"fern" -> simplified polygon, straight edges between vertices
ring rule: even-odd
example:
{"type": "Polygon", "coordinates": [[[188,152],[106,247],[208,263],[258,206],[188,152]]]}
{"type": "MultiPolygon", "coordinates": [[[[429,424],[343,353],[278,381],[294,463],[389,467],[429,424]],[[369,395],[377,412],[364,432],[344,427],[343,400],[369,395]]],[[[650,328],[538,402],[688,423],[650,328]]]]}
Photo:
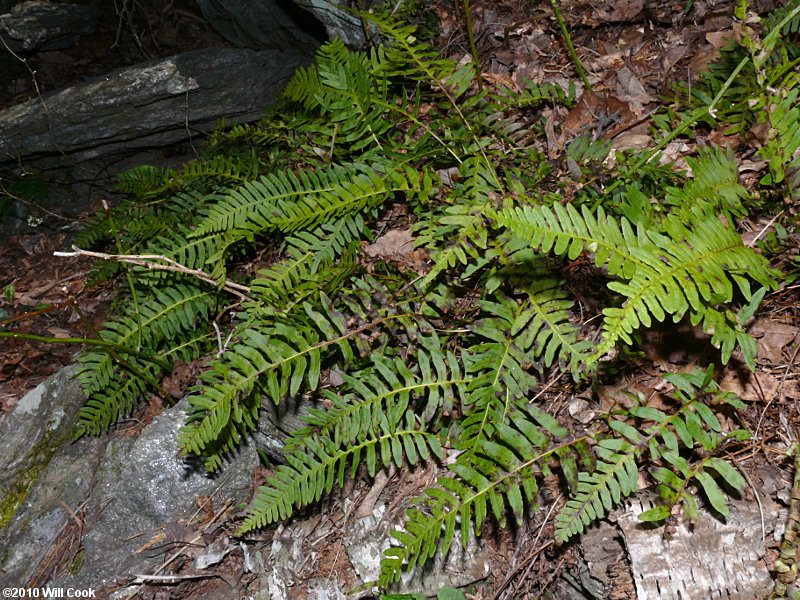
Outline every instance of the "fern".
{"type": "Polygon", "coordinates": [[[239,532],[245,532],[288,517],[293,511],[293,507],[301,507],[319,499],[324,492],[330,492],[334,484],[343,485],[348,463],[352,465],[350,477],[355,476],[355,470],[363,461],[370,475],[374,476],[379,466],[394,463],[402,467],[405,461],[415,465],[419,459],[427,461],[432,455],[441,458],[443,453],[436,437],[428,433],[416,430],[413,415],[409,414],[400,427],[391,427],[386,419],[382,419],[380,435],[363,441],[342,451],[326,438],[306,441],[307,452],[292,453],[286,456],[288,465],[280,465],[269,487],[261,486],[253,502],[253,512],[244,522],[239,532]]]}
{"type": "Polygon", "coordinates": [[[287,257],[270,267],[259,271],[260,276],[252,280],[252,291],[264,301],[276,307],[289,302],[296,303],[303,289],[308,293],[319,289],[325,278],[334,272],[333,263],[338,258],[340,268],[350,264],[350,254],[347,250],[353,243],[365,235],[363,220],[359,214],[343,218],[334,224],[325,224],[312,231],[299,231],[296,237],[287,238],[287,257]]]}
{"type": "Polygon", "coordinates": [[[442,402],[448,411],[463,385],[454,356],[423,358],[426,354],[417,354],[421,372],[417,375],[401,361],[376,361],[372,370],[362,371],[355,376],[345,375],[345,383],[353,392],[342,396],[326,390],[324,397],[332,403],[332,408],[325,411],[314,410],[305,418],[310,427],[296,431],[287,443],[289,467],[282,467],[260,489],[241,531],[246,531],[285,518],[295,510],[319,499],[323,486],[329,492],[335,476],[341,484],[347,461],[356,469],[363,451],[370,474],[374,475],[380,465],[387,465],[393,461],[400,467],[404,459],[415,465],[419,457],[429,460],[428,449],[439,459],[443,456],[437,438],[416,430],[417,419],[409,408],[412,403],[424,406],[424,412],[431,420],[442,402]]]}
{"type": "MultiPolygon", "coordinates": [[[[620,341],[632,343],[631,333],[640,326],[650,326],[652,320],[663,321],[668,314],[676,322],[689,312],[694,323],[713,321],[724,325],[724,319],[717,318],[716,304],[732,302],[735,283],[746,299],[750,300],[750,287],[745,274],[768,288],[777,287],[777,279],[762,257],[743,245],[740,236],[716,218],[695,213],[690,229],[676,218],[664,219],[664,234],[632,227],[625,217],[616,222],[599,209],[595,218],[585,207],[580,213],[569,205],[565,208],[555,204],[554,210],[539,205],[502,209],[495,219],[498,224],[509,228],[515,235],[528,239],[534,248],[575,259],[583,252],[593,252],[596,266],[605,266],[611,276],[620,276],[621,281],[611,281],[608,288],[626,298],[621,308],[604,309],[603,339],[588,362],[591,366],[620,341]]],[[[734,331],[728,326],[723,333],[724,363],[730,358],[730,351],[736,340],[734,331]]]]}
{"type": "MultiPolygon", "coordinates": [[[[744,480],[728,463],[710,455],[721,447],[722,426],[704,397],[713,394],[712,404],[724,403],[740,409],[745,407],[732,393],[722,391],[712,382],[713,366],[703,372],[698,370],[691,374],[672,374],[664,377],[675,386],[674,396],[681,405],[672,415],[651,407],[635,407],[609,421],[609,426],[621,437],[601,439],[595,449],[597,456],[597,470],[593,473],[580,472],[577,490],[557,517],[556,540],[562,542],[583,531],[584,527],[604,516],[622,500],[638,489],[638,462],[648,454],[648,465],[662,460],[668,467],[659,467],[654,476],[661,483],[658,488],[661,495],[670,505],[679,500],[685,501],[688,517],[697,519],[697,507],[693,497],[685,491],[688,481],[696,480],[714,508],[723,515],[728,515],[728,507],[709,469],[719,474],[735,489],[743,488],[744,480]],[[708,454],[693,466],[680,453],[682,448],[691,450],[698,444],[708,454]],[[639,427],[635,427],[624,420],[623,416],[639,420],[639,427]],[[647,421],[655,424],[642,427],[647,421]]],[[[672,513],[669,505],[643,512],[642,520],[660,520],[672,513]]],[[[741,432],[733,432],[732,437],[743,439],[741,432]]]]}
{"type": "Polygon", "coordinates": [[[743,216],[746,212],[742,202],[751,196],[739,182],[738,164],[732,156],[724,153],[719,149],[699,149],[700,159],[686,158],[694,174],[694,178],[681,188],[669,187],[666,192],[665,203],[674,206],[672,215],[685,222],[693,222],[692,211],[712,215],[722,214],[731,222],[743,216]]]}
{"type": "Polygon", "coordinates": [[[369,171],[360,173],[352,168],[333,168],[319,173],[302,171],[299,175],[288,173],[263,176],[258,180],[251,182],[222,198],[216,205],[209,209],[208,214],[195,230],[194,235],[203,235],[211,232],[228,231],[236,238],[251,237],[256,233],[273,229],[286,233],[320,225],[330,219],[355,214],[361,210],[373,208],[383,203],[389,194],[397,192],[413,193],[419,190],[412,174],[395,171],[384,174],[369,171]]]}
{"type": "Polygon", "coordinates": [[[437,481],[442,488],[430,488],[420,500],[421,507],[409,509],[404,529],[391,533],[401,544],[385,551],[380,580],[384,586],[398,580],[401,570],[412,570],[416,564],[424,562],[438,551],[446,554],[454,539],[456,527],[460,525],[461,541],[465,546],[471,527],[479,535],[483,522],[491,515],[503,526],[506,522],[506,510],[510,511],[516,521],[520,522],[528,507],[536,507],[538,490],[537,478],[538,472],[549,473],[548,461],[560,455],[568,455],[563,451],[576,442],[553,446],[553,438],[565,432],[550,418],[543,418],[541,423],[535,423],[535,415],[530,414],[520,402],[510,407],[503,422],[495,423],[492,439],[479,440],[476,451],[468,461],[460,461],[448,467],[456,477],[442,477],[437,481]]]}
{"type": "Polygon", "coordinates": [[[86,352],[80,357],[77,378],[90,399],[81,411],[78,435],[89,433],[97,434],[124,416],[128,416],[141,399],[144,382],[140,376],[148,371],[151,376],[164,371],[163,360],[157,357],[165,352],[164,344],[173,345],[183,342],[181,358],[196,357],[198,349],[196,342],[186,342],[187,334],[206,326],[211,299],[209,294],[195,287],[176,285],[163,290],[155,290],[152,298],[142,303],[136,317],[123,317],[106,323],[100,335],[103,340],[110,343],[117,353],[122,353],[130,366],[136,370],[132,379],[130,373],[122,376],[115,367],[115,357],[107,347],[100,347],[86,352]],[[141,346],[144,342],[152,350],[140,351],[141,346]],[[154,357],[144,362],[148,356],[154,357]]]}
{"type": "MultiPolygon", "coordinates": [[[[680,504],[690,517],[696,509],[695,488],[723,515],[727,507],[718,480],[737,488],[740,481],[721,453],[743,435],[724,431],[714,414],[719,405],[740,406],[712,384],[710,373],[673,377],[675,410],[636,407],[600,418],[580,432],[566,415],[553,416],[538,402],[541,381],[569,372],[576,386],[593,377],[616,347],[637,345],[637,332],[658,322],[687,320],[708,332],[724,363],[738,350],[752,370],[757,348],[745,325],[769,290],[777,288],[778,275],[734,230],[752,198],[738,180],[738,165],[730,153],[710,147],[687,159],[693,179],[640,153],[615,154],[616,168],[606,161],[611,144],[581,135],[556,157],[539,151],[544,106],[574,106],[575,89],[526,81],[522,89],[475,90],[473,64],[460,68],[383,11],[362,14],[384,44],[365,52],[351,52],[338,40],[322,45],[315,65],[297,71],[280,102],[258,123],[215,133],[199,157],[179,171],[141,168],[120,175],[120,189],[132,196],[111,211],[99,214],[85,240],[97,243],[114,237],[126,252],[162,257],[186,268],[178,273],[135,267],[128,272],[138,303],[123,295],[119,313],[101,335],[113,348],[85,352],[78,375],[89,397],[80,417],[80,433],[99,433],[129,415],[176,360],[189,361],[216,353],[190,394],[188,418],[178,437],[182,453],[200,456],[214,472],[255,428],[263,405],[301,399],[314,405],[284,448],[285,461],[259,490],[240,531],[248,531],[285,519],[354,476],[362,464],[371,476],[382,468],[437,461],[448,472],[414,501],[382,564],[381,585],[481,530],[487,521],[520,523],[535,508],[543,480],[557,478],[569,500],[557,519],[556,540],[565,542],[635,493],[642,475],[650,473],[664,504],[644,517],[658,521],[680,504]],[[383,258],[365,257],[360,245],[384,240],[386,231],[411,226],[413,247],[383,258]],[[604,295],[563,283],[564,273],[582,266],[607,282],[604,295]],[[578,189],[552,175],[567,163],[575,179],[591,170],[592,180],[578,189]],[[232,308],[225,294],[232,279],[247,295],[232,308]],[[584,324],[602,316],[598,342],[584,324]],[[328,387],[325,373],[335,373],[340,381],[328,387]],[[602,304],[583,303],[585,293],[602,304]]],[[[769,115],[744,103],[752,82],[742,81],[728,89],[737,128],[765,118],[779,132],[761,153],[772,161],[773,183],[790,180],[798,147],[795,79],[770,63],[767,74],[784,86],[769,115]]],[[[717,95],[730,72],[728,63],[713,67],[690,103],[717,95]]],[[[655,118],[670,135],[674,113],[655,118]]]]}

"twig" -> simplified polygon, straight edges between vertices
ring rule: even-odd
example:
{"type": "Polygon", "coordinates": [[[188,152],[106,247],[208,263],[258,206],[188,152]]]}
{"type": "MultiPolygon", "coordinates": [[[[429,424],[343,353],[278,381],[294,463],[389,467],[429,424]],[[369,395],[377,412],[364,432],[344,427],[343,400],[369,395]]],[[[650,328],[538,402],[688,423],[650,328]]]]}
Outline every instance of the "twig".
{"type": "MultiPolygon", "coordinates": [[[[85,256],[106,260],[113,260],[144,267],[151,270],[160,270],[187,274],[213,285],[217,285],[217,281],[200,269],[191,269],[163,255],[152,254],[148,255],[111,254],[84,250],[72,245],[72,252],[53,252],[54,256],[62,257],[85,256]],[[163,261],[168,264],[161,264],[151,261],[163,261]]],[[[222,288],[245,301],[255,301],[249,296],[250,288],[227,279],[222,288]]]]}
{"type": "Polygon", "coordinates": [[[758,240],[776,220],[782,216],[785,211],[782,210],[770,220],[752,240],[745,245],[751,247],[755,247],[756,243],[758,240]]]}
{"type": "Polygon", "coordinates": [[[136,574],[134,576],[135,578],[133,583],[140,584],[146,581],[150,581],[166,583],[173,583],[181,580],[198,579],[214,577],[219,576],[215,573],[209,572],[203,573],[194,573],[178,575],[158,575],[136,574]]]}

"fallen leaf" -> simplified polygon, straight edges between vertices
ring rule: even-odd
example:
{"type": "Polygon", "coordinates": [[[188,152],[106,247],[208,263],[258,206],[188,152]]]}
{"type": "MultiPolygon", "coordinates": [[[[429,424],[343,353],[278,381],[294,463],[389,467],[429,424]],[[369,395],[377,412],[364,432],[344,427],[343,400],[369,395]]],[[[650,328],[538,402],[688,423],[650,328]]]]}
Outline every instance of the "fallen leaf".
{"type": "Polygon", "coordinates": [[[644,87],[636,76],[626,65],[617,70],[616,75],[617,80],[616,93],[619,100],[626,101],[635,101],[641,104],[646,104],[657,101],[644,88],[644,87]]]}
{"type": "Polygon", "coordinates": [[[393,229],[375,240],[372,244],[368,244],[363,247],[364,252],[369,256],[373,258],[383,257],[384,258],[407,252],[413,249],[413,244],[412,229],[409,227],[402,229],[393,229]]]}
{"type": "Polygon", "coordinates": [[[778,379],[767,373],[749,374],[747,380],[743,381],[741,376],[736,371],[728,371],[720,384],[721,389],[731,392],[735,394],[744,401],[749,402],[761,401],[763,393],[763,399],[768,402],[773,397],[780,385],[778,379]]]}
{"type": "Polygon", "coordinates": [[[622,151],[630,149],[643,149],[651,146],[652,142],[652,138],[650,135],[630,132],[624,132],[613,139],[612,150],[618,150],[622,151]]]}
{"type": "Polygon", "coordinates": [[[786,362],[786,358],[783,354],[783,349],[797,340],[800,333],[800,329],[790,325],[784,324],[769,318],[760,318],[753,324],[749,330],[750,334],[757,339],[759,347],[759,358],[770,361],[773,364],[782,364],[786,362]]]}

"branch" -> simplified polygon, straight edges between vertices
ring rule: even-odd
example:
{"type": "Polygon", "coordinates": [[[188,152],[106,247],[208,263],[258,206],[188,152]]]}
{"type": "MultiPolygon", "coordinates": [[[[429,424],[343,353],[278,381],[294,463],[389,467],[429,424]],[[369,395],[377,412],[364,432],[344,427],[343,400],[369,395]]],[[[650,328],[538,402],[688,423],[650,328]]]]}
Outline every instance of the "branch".
{"type": "MultiPolygon", "coordinates": [[[[113,260],[144,267],[151,270],[161,270],[181,273],[189,275],[213,285],[218,285],[217,281],[200,269],[191,269],[163,255],[142,255],[110,254],[85,250],[72,246],[72,252],[53,252],[54,256],[62,257],[85,256],[106,260],[113,260]],[[163,261],[168,264],[160,264],[154,261],[163,261]]],[[[250,287],[225,279],[223,289],[245,301],[254,301],[249,295],[250,287]]]]}

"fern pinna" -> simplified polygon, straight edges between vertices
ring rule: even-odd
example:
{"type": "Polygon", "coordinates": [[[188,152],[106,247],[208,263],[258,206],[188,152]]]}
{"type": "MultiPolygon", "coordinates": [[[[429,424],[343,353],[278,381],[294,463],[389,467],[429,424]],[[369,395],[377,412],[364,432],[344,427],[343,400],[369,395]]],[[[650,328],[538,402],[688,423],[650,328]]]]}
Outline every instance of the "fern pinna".
{"type": "MultiPolygon", "coordinates": [[[[752,369],[757,351],[745,323],[779,279],[761,255],[744,245],[732,222],[747,212],[734,158],[711,147],[689,161],[694,177],[682,185],[652,185],[681,180],[670,167],[652,165],[625,178],[608,199],[599,185],[588,185],[566,199],[549,176],[559,162],[598,161],[609,153],[608,142],[580,137],[555,160],[543,156],[532,136],[547,104],[573,105],[575,89],[527,81],[523,90],[480,91],[473,84],[474,68],[458,68],[385,14],[363,14],[388,43],[367,52],[349,52],[339,40],[323,45],[316,65],[298,71],[278,105],[261,123],[214,135],[206,153],[180,173],[140,168],[125,175],[122,184],[134,197],[110,220],[101,216],[91,242],[110,234],[153,263],[130,270],[135,295],[101,336],[114,347],[85,353],[79,377],[90,397],[82,414],[81,433],[97,433],[128,414],[176,360],[206,359],[207,366],[189,397],[188,419],[178,438],[182,451],[201,456],[213,472],[257,425],[262,404],[301,398],[318,403],[285,446],[285,461],[259,490],[240,531],[245,532],[291,516],[359,472],[433,461],[446,464],[447,474],[415,501],[384,560],[380,582],[388,587],[401,574],[492,520],[502,524],[527,518],[540,500],[543,482],[567,497],[556,523],[556,540],[565,542],[637,490],[641,473],[650,473],[664,503],[644,518],[662,521],[681,507],[691,516],[697,509],[691,490],[699,490],[720,514],[727,510],[717,479],[739,488],[739,474],[718,455],[743,434],[723,431],[715,413],[740,407],[734,398],[719,391],[707,373],[666,377],[674,387],[674,411],[642,405],[604,416],[589,432],[550,414],[534,395],[544,376],[564,371],[582,386],[611,363],[614,349],[637,345],[639,331],[657,322],[686,320],[708,332],[724,363],[738,352],[752,369]],[[605,285],[596,341],[564,280],[562,268],[581,259],[605,285]],[[413,231],[415,261],[401,253],[368,260],[360,248],[400,226],[413,231]],[[159,270],[166,260],[185,269],[159,270]]],[[[598,163],[599,177],[622,176],[598,163]]]]}

